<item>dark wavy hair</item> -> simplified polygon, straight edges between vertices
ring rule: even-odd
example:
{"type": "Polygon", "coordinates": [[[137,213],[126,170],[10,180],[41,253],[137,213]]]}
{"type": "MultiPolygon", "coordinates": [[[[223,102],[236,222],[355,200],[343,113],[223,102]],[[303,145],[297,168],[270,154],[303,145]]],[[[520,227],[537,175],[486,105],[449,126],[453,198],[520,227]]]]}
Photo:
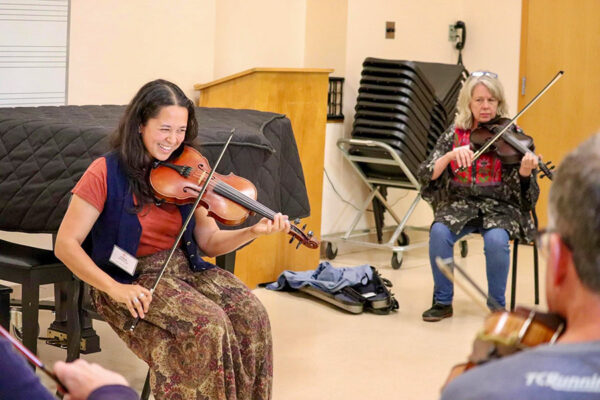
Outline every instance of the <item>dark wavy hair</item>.
{"type": "Polygon", "coordinates": [[[184,142],[174,151],[174,155],[180,154],[185,144],[190,144],[197,136],[198,126],[195,114],[195,108],[193,103],[176,84],[162,79],[158,79],[147,83],[140,89],[128,105],[116,131],[112,135],[110,143],[112,148],[117,151],[121,163],[124,168],[130,188],[137,200],[136,212],[140,211],[144,205],[154,202],[154,198],[149,182],[148,177],[153,160],[146,150],[140,132],[140,127],[146,124],[148,120],[157,116],[163,107],[174,105],[184,107],[188,110],[188,118],[184,142]]]}

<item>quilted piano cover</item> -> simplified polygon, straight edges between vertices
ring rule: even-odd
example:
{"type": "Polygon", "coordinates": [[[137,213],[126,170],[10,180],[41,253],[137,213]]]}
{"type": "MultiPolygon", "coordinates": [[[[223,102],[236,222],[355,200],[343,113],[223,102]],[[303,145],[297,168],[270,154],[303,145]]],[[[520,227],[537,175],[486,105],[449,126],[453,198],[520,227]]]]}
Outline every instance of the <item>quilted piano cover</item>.
{"type": "MultiPolygon", "coordinates": [[[[116,127],[125,107],[116,105],[75,106],[0,108],[0,230],[36,233],[56,233],[67,207],[70,191],[90,163],[108,150],[108,136],[116,127]]],[[[310,210],[302,169],[290,122],[284,115],[250,110],[240,110],[197,107],[196,114],[199,124],[199,134],[195,145],[213,165],[231,129],[235,128],[236,132],[217,170],[221,174],[233,173],[246,178],[255,184],[258,190],[258,201],[275,211],[281,211],[292,218],[309,216],[310,210]]],[[[259,218],[254,215],[244,225],[252,224],[259,218]]]]}

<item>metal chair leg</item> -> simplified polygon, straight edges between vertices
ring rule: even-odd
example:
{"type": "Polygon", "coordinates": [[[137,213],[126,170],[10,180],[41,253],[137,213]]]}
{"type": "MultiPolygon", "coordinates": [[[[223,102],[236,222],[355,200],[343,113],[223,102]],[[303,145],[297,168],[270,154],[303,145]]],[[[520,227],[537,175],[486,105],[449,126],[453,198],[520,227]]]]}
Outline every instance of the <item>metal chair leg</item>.
{"type": "Polygon", "coordinates": [[[534,242],[533,246],[534,262],[534,288],[535,304],[539,306],[539,268],[538,251],[537,246],[534,242]]]}
{"type": "MultiPolygon", "coordinates": [[[[535,300],[535,304],[538,305],[539,303],[539,268],[538,249],[536,244],[534,240],[533,246],[534,258],[534,284],[535,300]]],[[[534,208],[531,213],[533,218],[535,228],[538,229],[538,220],[537,215],[534,208]]]]}
{"type": "Polygon", "coordinates": [[[515,307],[516,289],[517,271],[518,249],[518,244],[519,242],[517,238],[513,242],[513,247],[512,270],[511,294],[510,310],[513,311],[515,307]]]}
{"type": "Polygon", "coordinates": [[[69,296],[68,296],[70,303],[68,308],[67,329],[68,332],[67,337],[67,357],[66,361],[70,362],[80,357],[81,325],[81,321],[83,317],[83,311],[80,307],[82,294],[83,290],[82,291],[83,283],[76,278],[69,287],[69,296]]]}
{"type": "Polygon", "coordinates": [[[22,283],[22,333],[23,343],[33,354],[37,354],[38,323],[39,307],[39,285],[29,279],[22,283]]]}

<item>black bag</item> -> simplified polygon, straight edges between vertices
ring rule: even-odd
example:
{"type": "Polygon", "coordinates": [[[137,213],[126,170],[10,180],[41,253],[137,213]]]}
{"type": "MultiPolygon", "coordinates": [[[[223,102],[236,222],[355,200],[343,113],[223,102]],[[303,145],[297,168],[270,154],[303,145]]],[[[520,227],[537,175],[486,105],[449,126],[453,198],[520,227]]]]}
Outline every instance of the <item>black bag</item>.
{"type": "Polygon", "coordinates": [[[384,315],[398,309],[399,305],[393,294],[389,289],[393,285],[388,279],[381,277],[376,268],[371,266],[372,272],[372,279],[367,282],[345,287],[334,293],[329,293],[310,286],[306,286],[298,289],[303,292],[319,298],[347,311],[355,314],[359,314],[366,311],[384,315]]]}
{"type": "Polygon", "coordinates": [[[378,314],[384,315],[398,309],[399,305],[390,289],[393,285],[388,279],[381,277],[376,268],[372,267],[373,278],[365,284],[360,283],[356,285],[346,287],[340,290],[345,294],[362,302],[365,310],[378,314]]]}

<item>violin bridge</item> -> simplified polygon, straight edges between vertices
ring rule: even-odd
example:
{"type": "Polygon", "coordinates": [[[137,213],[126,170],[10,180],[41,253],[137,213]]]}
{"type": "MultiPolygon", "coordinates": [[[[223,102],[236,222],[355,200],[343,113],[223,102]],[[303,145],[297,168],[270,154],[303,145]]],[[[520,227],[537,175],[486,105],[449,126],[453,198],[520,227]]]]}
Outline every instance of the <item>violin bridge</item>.
{"type": "Polygon", "coordinates": [[[207,174],[206,171],[203,171],[198,180],[197,184],[200,185],[205,178],[207,174]]]}

